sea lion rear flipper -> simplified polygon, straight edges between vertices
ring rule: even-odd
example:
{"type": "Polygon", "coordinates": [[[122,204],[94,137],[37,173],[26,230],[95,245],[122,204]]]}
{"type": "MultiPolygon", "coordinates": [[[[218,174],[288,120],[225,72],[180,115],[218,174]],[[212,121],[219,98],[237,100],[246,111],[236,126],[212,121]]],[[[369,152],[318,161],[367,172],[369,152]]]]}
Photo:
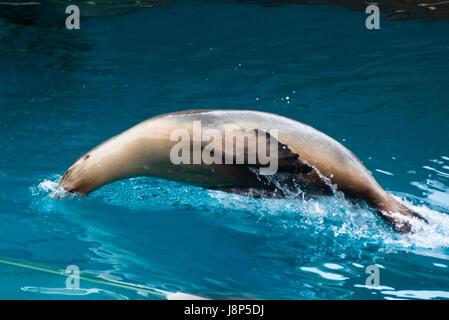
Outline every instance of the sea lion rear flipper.
{"type": "Polygon", "coordinates": [[[377,211],[382,218],[390,223],[395,230],[401,233],[406,233],[413,232],[412,224],[412,220],[415,219],[428,223],[428,220],[420,214],[408,207],[398,201],[386,193],[386,199],[385,199],[377,204],[375,202],[374,205],[377,211]]]}

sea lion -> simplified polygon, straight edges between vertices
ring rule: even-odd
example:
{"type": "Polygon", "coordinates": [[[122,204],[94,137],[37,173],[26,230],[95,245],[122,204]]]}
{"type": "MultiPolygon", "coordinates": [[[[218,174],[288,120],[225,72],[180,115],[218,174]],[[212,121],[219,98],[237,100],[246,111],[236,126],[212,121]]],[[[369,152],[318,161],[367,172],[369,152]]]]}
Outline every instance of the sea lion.
{"type": "Polygon", "coordinates": [[[244,110],[188,110],[153,117],[106,141],[85,154],[68,169],[59,184],[58,189],[86,195],[102,186],[121,179],[137,176],[151,176],[174,180],[207,188],[235,192],[242,192],[252,190],[267,190],[275,195],[280,183],[290,188],[298,188],[307,192],[332,193],[339,189],[349,199],[366,201],[372,207],[399,232],[411,232],[410,217],[426,220],[417,213],[397,201],[384,191],[357,157],[340,143],[323,133],[309,126],[289,118],[270,113],[244,110]],[[230,132],[234,133],[233,142],[249,132],[258,134],[244,137],[247,145],[228,148],[212,134],[213,138],[202,135],[195,137],[195,127],[199,122],[203,129],[225,136],[230,132]],[[276,156],[276,174],[262,176],[258,173],[269,165],[263,164],[259,157],[251,157],[255,150],[248,148],[251,141],[260,147],[266,144],[267,155],[276,156]],[[224,159],[213,162],[195,158],[189,151],[194,152],[195,145],[200,147],[202,152],[208,148],[215,160],[224,159]],[[179,137],[181,137],[185,131],[188,146],[186,162],[179,164],[180,146],[179,137]],[[236,161],[238,151],[243,151],[243,161],[236,161]],[[217,142],[211,151],[210,145],[211,141],[217,142]],[[271,134],[271,129],[276,132],[276,136],[271,134]],[[277,149],[270,149],[274,144],[277,149]],[[225,158],[234,162],[224,161],[225,158]]]}

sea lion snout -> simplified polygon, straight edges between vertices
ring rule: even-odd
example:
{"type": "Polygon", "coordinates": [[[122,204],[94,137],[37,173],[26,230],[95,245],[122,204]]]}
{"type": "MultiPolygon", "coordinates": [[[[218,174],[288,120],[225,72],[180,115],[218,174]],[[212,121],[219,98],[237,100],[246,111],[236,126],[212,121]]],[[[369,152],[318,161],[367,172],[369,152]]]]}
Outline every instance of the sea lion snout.
{"type": "Polygon", "coordinates": [[[136,165],[129,165],[129,157],[126,157],[130,152],[122,146],[122,141],[113,139],[90,151],[79,158],[66,172],[63,176],[58,186],[58,190],[65,191],[73,194],[86,195],[106,184],[113,182],[117,180],[135,175],[136,165]]]}
{"type": "Polygon", "coordinates": [[[57,188],[58,190],[65,191],[70,193],[74,193],[85,194],[89,193],[86,187],[87,184],[85,183],[84,179],[81,179],[81,174],[80,174],[76,164],[69,168],[63,176],[57,188]]]}
{"type": "Polygon", "coordinates": [[[102,172],[98,170],[94,170],[90,162],[86,159],[90,156],[83,156],[69,168],[63,176],[59,184],[57,189],[62,191],[63,190],[73,194],[86,195],[96,189],[101,185],[100,182],[103,178],[102,172]]]}

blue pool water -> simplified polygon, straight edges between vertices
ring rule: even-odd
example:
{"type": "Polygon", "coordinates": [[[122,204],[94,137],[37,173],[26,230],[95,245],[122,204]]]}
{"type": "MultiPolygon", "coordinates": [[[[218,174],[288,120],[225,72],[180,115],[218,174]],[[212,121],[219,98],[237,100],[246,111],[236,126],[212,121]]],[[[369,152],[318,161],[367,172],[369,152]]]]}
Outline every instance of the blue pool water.
{"type": "Polygon", "coordinates": [[[56,28],[12,25],[0,20],[0,257],[0,298],[53,299],[158,299],[182,297],[181,293],[207,298],[318,299],[370,299],[449,298],[449,22],[381,20],[381,30],[365,30],[365,13],[334,6],[285,5],[278,7],[214,1],[176,1],[171,5],[141,10],[125,15],[81,20],[81,29],[69,31],[56,28]],[[153,115],[192,108],[228,108],[270,111],[305,122],[337,139],[357,155],[384,188],[422,214],[431,222],[411,235],[398,235],[368,208],[353,205],[339,197],[304,201],[300,199],[255,199],[149,178],[137,178],[113,183],[84,198],[56,200],[50,196],[65,170],[83,153],[108,138],[153,115]],[[142,286],[141,290],[81,280],[79,290],[65,288],[66,277],[45,272],[47,267],[64,269],[69,265],[77,265],[84,275],[142,286]],[[366,266],[377,265],[380,269],[380,288],[365,288],[366,266]],[[24,262],[42,265],[44,269],[25,268],[24,262]],[[18,260],[18,264],[6,264],[7,259],[18,260]]]}

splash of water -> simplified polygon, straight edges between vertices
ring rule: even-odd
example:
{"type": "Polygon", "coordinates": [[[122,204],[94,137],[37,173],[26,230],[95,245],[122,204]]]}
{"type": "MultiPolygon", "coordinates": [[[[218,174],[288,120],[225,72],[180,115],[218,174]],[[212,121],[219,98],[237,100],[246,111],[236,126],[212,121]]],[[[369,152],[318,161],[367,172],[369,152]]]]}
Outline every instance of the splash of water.
{"type": "MultiPolygon", "coordinates": [[[[312,199],[293,198],[289,190],[282,191],[290,196],[284,199],[255,198],[212,190],[208,190],[155,179],[151,179],[151,183],[147,183],[149,178],[138,178],[119,182],[92,195],[97,198],[103,198],[105,202],[121,206],[133,206],[141,209],[163,207],[184,207],[198,209],[210,213],[226,212],[226,217],[220,220],[226,220],[227,225],[231,228],[242,230],[245,225],[248,232],[262,232],[267,228],[275,229],[292,232],[302,229],[308,229],[312,235],[324,232],[330,232],[335,237],[342,237],[360,241],[374,242],[399,248],[444,248],[449,247],[449,216],[443,213],[431,209],[424,204],[416,206],[404,197],[393,196],[399,201],[424,216],[429,222],[428,224],[413,220],[414,233],[401,235],[394,232],[371,210],[367,206],[354,204],[344,199],[342,195],[337,193],[332,197],[325,196],[312,199]]],[[[67,192],[56,189],[61,176],[55,176],[52,180],[45,179],[36,187],[31,188],[34,196],[45,194],[55,198],[59,198],[68,196],[67,192]]]]}
{"type": "Polygon", "coordinates": [[[62,188],[58,188],[59,182],[60,181],[62,177],[58,175],[56,175],[54,179],[51,180],[45,179],[41,182],[39,184],[37,188],[32,188],[31,190],[33,195],[38,195],[39,191],[43,191],[47,193],[51,197],[55,199],[61,199],[66,198],[75,197],[79,194],[69,192],[65,190],[62,188]]]}

